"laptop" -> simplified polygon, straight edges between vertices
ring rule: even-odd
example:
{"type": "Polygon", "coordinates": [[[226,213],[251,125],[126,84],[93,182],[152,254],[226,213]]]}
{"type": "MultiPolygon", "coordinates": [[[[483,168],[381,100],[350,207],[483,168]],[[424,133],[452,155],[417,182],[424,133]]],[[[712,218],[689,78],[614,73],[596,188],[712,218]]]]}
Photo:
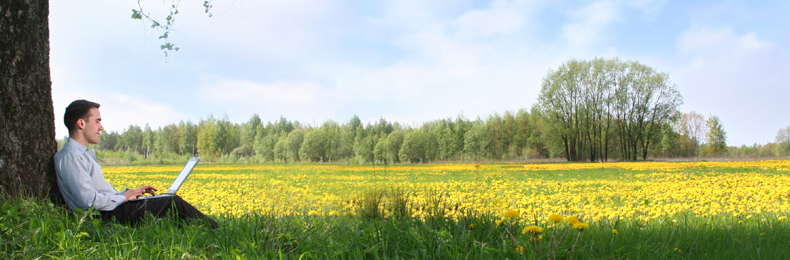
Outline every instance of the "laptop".
{"type": "Polygon", "coordinates": [[[178,176],[167,191],[167,192],[162,194],[137,198],[129,201],[135,201],[173,196],[174,196],[199,161],[200,157],[193,157],[189,159],[189,160],[178,176]]]}

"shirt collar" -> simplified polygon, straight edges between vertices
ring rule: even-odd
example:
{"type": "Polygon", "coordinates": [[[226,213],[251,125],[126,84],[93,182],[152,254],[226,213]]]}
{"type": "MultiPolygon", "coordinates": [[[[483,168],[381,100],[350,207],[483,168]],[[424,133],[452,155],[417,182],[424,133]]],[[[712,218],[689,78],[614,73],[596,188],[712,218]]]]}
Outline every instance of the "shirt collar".
{"type": "Polygon", "coordinates": [[[72,147],[72,149],[75,149],[84,152],[90,149],[86,147],[85,147],[75,140],[71,138],[68,138],[68,140],[66,144],[64,145],[72,147]]]}
{"type": "Polygon", "coordinates": [[[75,140],[71,138],[70,137],[64,147],[70,147],[70,149],[73,149],[80,152],[89,154],[94,160],[98,161],[96,157],[95,151],[84,146],[75,140]]]}

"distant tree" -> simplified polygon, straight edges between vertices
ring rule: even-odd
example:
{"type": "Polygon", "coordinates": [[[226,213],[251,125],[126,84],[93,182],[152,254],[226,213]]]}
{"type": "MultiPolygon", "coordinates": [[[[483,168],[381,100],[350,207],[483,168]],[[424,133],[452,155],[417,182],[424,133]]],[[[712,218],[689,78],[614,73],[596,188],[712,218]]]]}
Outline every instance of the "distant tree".
{"type": "Polygon", "coordinates": [[[107,131],[102,130],[101,137],[99,143],[99,149],[105,151],[115,151],[118,144],[119,138],[120,140],[120,136],[116,131],[106,132],[107,131]]]}
{"type": "Polygon", "coordinates": [[[154,131],[154,147],[152,150],[156,152],[154,153],[160,154],[169,153],[170,151],[165,131],[160,127],[159,129],[155,130],[154,131]]]}
{"type": "Polygon", "coordinates": [[[323,129],[319,128],[308,132],[304,135],[304,139],[301,145],[299,152],[300,157],[302,160],[315,162],[324,161],[328,161],[329,152],[330,144],[331,143],[326,132],[323,129]]]}
{"type": "Polygon", "coordinates": [[[295,129],[294,124],[286,119],[285,117],[281,116],[277,122],[272,126],[272,131],[276,133],[280,136],[285,136],[295,129]]]}
{"type": "Polygon", "coordinates": [[[216,130],[214,134],[213,141],[214,142],[213,146],[215,147],[217,156],[228,154],[234,149],[239,146],[238,141],[235,125],[230,121],[226,114],[221,120],[215,120],[216,130]]]}
{"type": "Polygon", "coordinates": [[[678,156],[683,157],[692,157],[697,156],[698,149],[702,143],[708,130],[706,124],[706,120],[705,116],[694,111],[682,114],[677,122],[673,126],[675,131],[680,134],[678,141],[679,152],[678,156]]]}
{"type": "Polygon", "coordinates": [[[166,146],[167,152],[171,153],[180,154],[182,153],[180,149],[181,137],[182,136],[180,127],[173,123],[171,124],[165,125],[162,129],[164,133],[164,141],[166,142],[166,146]]]}
{"type": "Polygon", "coordinates": [[[181,135],[179,133],[179,127],[174,124],[169,124],[155,131],[155,151],[158,153],[179,153],[181,135]]]}
{"type": "Polygon", "coordinates": [[[464,145],[457,139],[453,129],[454,124],[450,124],[450,126],[443,128],[438,134],[438,148],[437,157],[442,160],[447,160],[454,159],[458,158],[458,154],[459,146],[461,147],[464,145]]]}
{"type": "Polygon", "coordinates": [[[787,126],[787,127],[779,129],[775,138],[776,148],[777,154],[781,156],[784,155],[790,155],[790,126],[787,126]]]}
{"type": "Polygon", "coordinates": [[[251,147],[254,146],[255,139],[257,135],[257,131],[262,124],[260,117],[255,113],[246,123],[242,124],[239,130],[238,137],[239,135],[239,145],[241,146],[246,145],[251,147]]]}
{"type": "Polygon", "coordinates": [[[300,159],[299,155],[299,151],[302,145],[304,138],[304,131],[300,129],[295,129],[288,134],[287,142],[286,147],[286,157],[292,162],[298,162],[300,159]]]}
{"type": "Polygon", "coordinates": [[[399,152],[401,148],[403,141],[404,137],[404,133],[401,131],[394,131],[387,136],[387,146],[386,144],[387,151],[388,161],[392,163],[399,163],[400,161],[399,152]]]}
{"type": "Polygon", "coordinates": [[[389,163],[388,147],[387,146],[388,143],[386,138],[384,137],[378,139],[373,150],[374,160],[374,162],[378,163],[387,164],[389,163]]]}
{"type": "Polygon", "coordinates": [[[208,157],[208,159],[220,156],[219,148],[216,145],[217,142],[215,141],[217,126],[216,120],[213,116],[209,116],[206,120],[201,120],[198,125],[197,142],[196,141],[197,150],[198,154],[202,157],[208,157]]]}
{"type": "Polygon", "coordinates": [[[419,163],[418,162],[426,163],[432,160],[434,155],[436,145],[435,138],[431,138],[430,133],[421,129],[419,130],[415,130],[410,132],[405,135],[399,153],[399,159],[403,162],[419,163]]]}
{"type": "Polygon", "coordinates": [[[616,142],[621,158],[627,160],[635,160],[640,154],[643,160],[647,158],[647,152],[660,133],[661,125],[666,124],[682,103],[682,99],[676,86],[670,82],[667,74],[657,72],[652,68],[634,61],[623,62],[618,59],[596,59],[592,61],[574,60],[568,61],[544,77],[537,107],[545,118],[545,126],[552,142],[562,145],[562,152],[568,161],[595,160],[607,161],[610,142],[616,142]]]}
{"type": "MultiPolygon", "coordinates": [[[[374,153],[375,146],[378,138],[374,137],[376,136],[362,134],[365,132],[363,131],[358,131],[354,145],[355,160],[359,163],[362,164],[373,162],[375,160],[374,153]]],[[[357,128],[361,130],[361,127],[357,128]]]]}
{"type": "Polygon", "coordinates": [[[325,136],[325,143],[326,155],[323,160],[331,162],[331,161],[351,157],[353,154],[353,134],[347,125],[340,126],[336,121],[329,120],[323,123],[320,129],[325,136]]]}
{"type": "Polygon", "coordinates": [[[720,120],[717,116],[710,116],[707,121],[706,125],[708,129],[707,138],[707,142],[705,146],[705,150],[707,155],[719,156],[726,155],[727,150],[726,137],[726,133],[720,120]]]}
{"type": "Polygon", "coordinates": [[[477,121],[474,125],[466,134],[464,144],[464,152],[469,159],[476,160],[494,158],[493,149],[494,151],[492,137],[488,130],[488,127],[483,122],[477,121]]]}
{"type": "Polygon", "coordinates": [[[287,163],[289,161],[288,152],[288,137],[286,136],[280,136],[275,144],[273,152],[274,154],[275,161],[279,161],[287,163]]]}
{"type": "Polygon", "coordinates": [[[394,129],[392,124],[388,122],[383,118],[380,118],[380,119],[373,128],[373,134],[378,136],[381,137],[385,136],[392,132],[394,129]]]}
{"type": "Polygon", "coordinates": [[[254,148],[255,151],[258,156],[265,161],[275,161],[275,146],[279,139],[276,133],[266,134],[262,131],[258,131],[258,134],[255,141],[254,148]]]}
{"type": "Polygon", "coordinates": [[[330,132],[330,141],[331,145],[330,152],[330,161],[334,160],[338,160],[342,158],[350,158],[354,157],[354,132],[350,126],[351,125],[345,125],[336,129],[335,129],[330,132]]]}
{"type": "Polygon", "coordinates": [[[179,146],[180,151],[185,154],[189,154],[194,157],[197,153],[197,142],[198,130],[197,126],[192,122],[188,120],[187,122],[182,121],[179,123],[179,127],[181,135],[179,146]]]}
{"type": "Polygon", "coordinates": [[[666,125],[662,130],[662,138],[660,142],[661,152],[662,157],[679,157],[681,149],[679,140],[680,142],[681,135],[674,130],[670,125],[666,125]]]}
{"type": "Polygon", "coordinates": [[[129,151],[138,152],[142,144],[142,129],[138,126],[134,125],[130,125],[128,129],[121,134],[121,139],[117,144],[121,146],[122,150],[129,151]]]}
{"type": "Polygon", "coordinates": [[[147,158],[151,153],[154,147],[155,136],[150,126],[146,122],[146,124],[142,133],[142,142],[141,146],[144,157],[145,158],[147,158]]]}
{"type": "Polygon", "coordinates": [[[348,124],[350,128],[352,131],[352,140],[355,140],[357,128],[362,126],[362,125],[361,121],[357,115],[354,115],[350,120],[348,124]]]}
{"type": "Polygon", "coordinates": [[[520,109],[516,114],[514,121],[513,148],[514,156],[522,158],[525,157],[529,157],[528,147],[531,147],[529,140],[533,131],[534,125],[530,121],[530,116],[528,112],[524,109],[520,109]]]}

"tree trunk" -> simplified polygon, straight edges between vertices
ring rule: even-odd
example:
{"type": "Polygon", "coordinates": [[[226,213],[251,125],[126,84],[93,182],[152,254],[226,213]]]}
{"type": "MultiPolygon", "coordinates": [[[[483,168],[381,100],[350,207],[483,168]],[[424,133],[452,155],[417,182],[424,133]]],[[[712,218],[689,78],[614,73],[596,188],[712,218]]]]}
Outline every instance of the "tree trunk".
{"type": "Polygon", "coordinates": [[[55,133],[49,62],[48,1],[3,0],[0,4],[0,192],[6,197],[24,197],[49,198],[59,203],[61,198],[55,180],[53,156],[57,148],[55,133]]]}

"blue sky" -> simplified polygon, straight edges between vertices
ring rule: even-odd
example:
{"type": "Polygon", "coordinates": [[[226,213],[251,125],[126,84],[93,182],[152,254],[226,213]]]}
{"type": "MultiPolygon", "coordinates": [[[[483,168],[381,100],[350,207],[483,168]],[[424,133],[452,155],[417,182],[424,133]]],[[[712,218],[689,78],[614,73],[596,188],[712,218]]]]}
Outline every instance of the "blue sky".
{"type": "MultiPolygon", "coordinates": [[[[132,124],[158,126],[189,119],[195,122],[212,114],[241,124],[256,113],[265,121],[274,121],[281,116],[307,124],[320,124],[327,120],[346,122],[356,114],[366,123],[383,118],[409,125],[460,115],[473,119],[508,110],[528,109],[537,101],[542,76],[568,59],[617,58],[639,61],[669,75],[685,99],[680,111],[719,116],[728,134],[728,145],[772,142],[778,129],[790,125],[787,100],[790,94],[790,1],[421,1],[347,1],[319,0],[271,1],[213,1],[212,17],[206,16],[200,2],[182,1],[171,41],[181,48],[165,57],[159,49],[159,32],[130,17],[137,0],[108,1],[92,0],[76,2],[50,1],[50,29],[52,86],[58,136],[68,135],[62,123],[63,110],[72,100],[84,98],[101,103],[105,129],[120,131],[132,124]]],[[[144,11],[155,17],[165,17],[162,1],[142,1],[144,11]]]]}

